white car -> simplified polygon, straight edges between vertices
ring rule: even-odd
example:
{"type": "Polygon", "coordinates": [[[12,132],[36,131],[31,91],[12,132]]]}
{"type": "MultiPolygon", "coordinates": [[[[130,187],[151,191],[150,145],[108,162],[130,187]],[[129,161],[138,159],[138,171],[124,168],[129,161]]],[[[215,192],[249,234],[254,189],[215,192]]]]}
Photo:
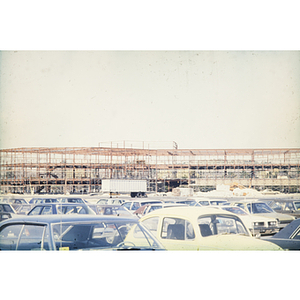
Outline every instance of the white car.
{"type": "Polygon", "coordinates": [[[163,202],[159,200],[152,200],[145,198],[143,199],[135,199],[131,201],[127,201],[121,204],[121,205],[125,207],[130,211],[133,213],[135,211],[142,206],[148,204],[163,204],[163,202]]]}
{"type": "Polygon", "coordinates": [[[289,215],[275,212],[272,208],[271,208],[264,202],[256,200],[241,200],[239,201],[234,201],[230,202],[230,206],[236,206],[240,207],[250,214],[257,215],[274,218],[278,221],[278,225],[279,229],[283,228],[295,219],[295,218],[289,215]]]}
{"type": "Polygon", "coordinates": [[[139,217],[141,217],[157,209],[167,208],[174,207],[185,207],[189,205],[185,204],[169,203],[157,203],[155,204],[146,204],[137,209],[133,214],[139,217]]]}
{"type": "Polygon", "coordinates": [[[219,208],[233,213],[238,215],[246,226],[249,229],[253,236],[259,235],[274,234],[278,232],[279,231],[278,222],[274,217],[272,218],[273,217],[260,216],[256,214],[250,214],[243,209],[237,206],[216,206],[219,208]]]}
{"type": "Polygon", "coordinates": [[[217,205],[223,205],[228,204],[228,201],[224,199],[217,199],[201,198],[193,198],[194,200],[202,206],[217,205]]]}

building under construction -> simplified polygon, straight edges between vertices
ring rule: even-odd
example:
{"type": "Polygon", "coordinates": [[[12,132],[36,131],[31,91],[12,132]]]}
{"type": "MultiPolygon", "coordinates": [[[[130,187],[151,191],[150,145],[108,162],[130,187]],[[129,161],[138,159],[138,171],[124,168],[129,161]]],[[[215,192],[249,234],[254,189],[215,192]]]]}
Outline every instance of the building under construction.
{"type": "Polygon", "coordinates": [[[0,171],[1,179],[1,193],[88,193],[101,191],[101,185],[102,179],[147,179],[147,191],[165,192],[179,186],[191,187],[196,191],[207,191],[215,189],[218,184],[236,184],[254,188],[258,190],[270,189],[287,193],[299,192],[300,182],[300,149],[178,149],[177,144],[171,149],[150,149],[127,147],[124,142],[124,146],[96,147],[38,148],[16,148],[0,150],[1,167],[0,171]]]}

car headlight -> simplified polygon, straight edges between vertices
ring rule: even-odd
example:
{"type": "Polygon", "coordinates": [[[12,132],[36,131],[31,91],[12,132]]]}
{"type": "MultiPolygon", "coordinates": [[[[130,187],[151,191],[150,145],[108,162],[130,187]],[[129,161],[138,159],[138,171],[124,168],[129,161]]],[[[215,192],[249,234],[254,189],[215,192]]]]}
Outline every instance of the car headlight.
{"type": "Polygon", "coordinates": [[[253,226],[264,226],[264,222],[255,222],[254,221],[253,226]]]}
{"type": "Polygon", "coordinates": [[[277,224],[277,222],[275,221],[271,221],[269,224],[272,226],[276,226],[277,224]]]}

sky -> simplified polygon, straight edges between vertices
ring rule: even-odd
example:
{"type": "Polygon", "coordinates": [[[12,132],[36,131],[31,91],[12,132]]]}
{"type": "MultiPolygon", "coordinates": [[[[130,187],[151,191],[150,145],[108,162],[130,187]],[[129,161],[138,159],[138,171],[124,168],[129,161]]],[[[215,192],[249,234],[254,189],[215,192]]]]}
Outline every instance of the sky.
{"type": "Polygon", "coordinates": [[[0,56],[0,65],[1,149],[20,147],[92,147],[125,141],[127,146],[131,143],[148,148],[172,148],[174,140],[180,149],[287,148],[300,147],[300,51],[124,51],[100,51],[1,51],[0,56]]]}

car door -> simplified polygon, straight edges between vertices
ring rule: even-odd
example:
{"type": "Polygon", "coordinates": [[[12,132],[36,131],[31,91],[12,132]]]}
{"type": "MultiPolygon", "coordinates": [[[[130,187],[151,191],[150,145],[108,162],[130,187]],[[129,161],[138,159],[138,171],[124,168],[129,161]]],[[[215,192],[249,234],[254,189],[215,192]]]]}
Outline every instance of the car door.
{"type": "Polygon", "coordinates": [[[176,217],[163,217],[153,216],[140,222],[144,225],[149,229],[162,244],[167,250],[199,250],[199,245],[197,243],[195,236],[195,230],[191,222],[188,221],[188,220],[176,217]]]}
{"type": "Polygon", "coordinates": [[[11,224],[4,226],[0,229],[0,250],[51,250],[50,246],[49,233],[47,225],[25,224],[20,223],[18,224],[11,224]]]}

